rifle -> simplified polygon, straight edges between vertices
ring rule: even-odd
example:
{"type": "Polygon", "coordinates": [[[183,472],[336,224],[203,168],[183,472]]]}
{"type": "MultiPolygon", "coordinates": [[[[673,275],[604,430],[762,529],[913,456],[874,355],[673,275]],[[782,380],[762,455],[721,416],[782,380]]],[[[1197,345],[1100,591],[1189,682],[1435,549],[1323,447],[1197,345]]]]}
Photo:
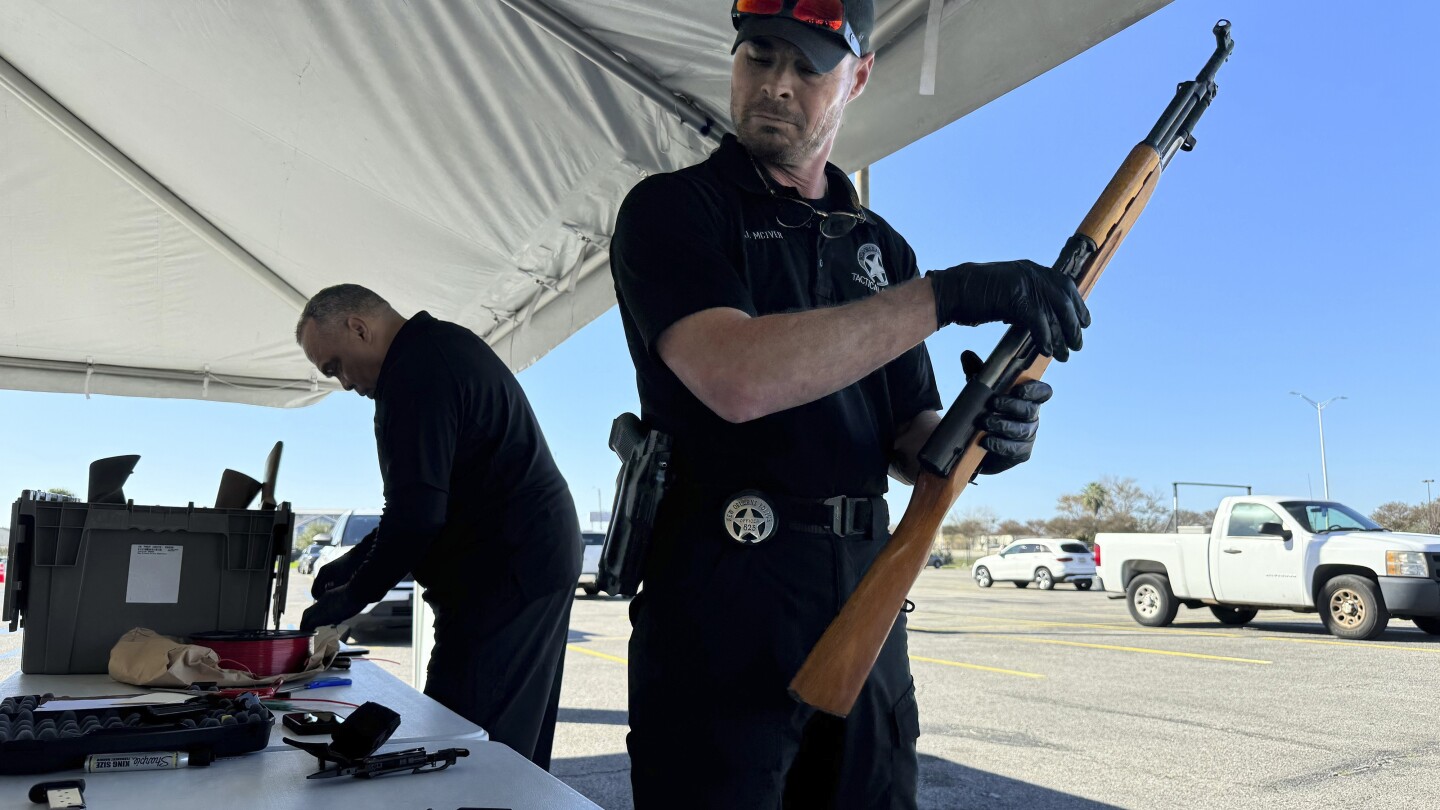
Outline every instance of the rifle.
{"type": "MultiPolygon", "coordinates": [[[[978,443],[984,434],[974,426],[991,395],[1041,377],[1050,359],[1039,354],[1027,330],[1012,326],[985,362],[983,369],[965,386],[919,454],[921,470],[908,507],[896,531],[802,665],[789,687],[792,698],[841,718],[850,712],[902,607],[907,594],[925,565],[936,530],[980,465],[986,452],[978,443]]],[[[1134,147],[1052,266],[1074,280],[1082,296],[1087,297],[1112,256],[1147,203],[1163,170],[1178,151],[1190,151],[1196,142],[1191,132],[1219,90],[1213,79],[1233,49],[1229,21],[1221,19],[1213,28],[1217,47],[1194,81],[1180,82],[1175,96],[1145,140],[1134,147]]]]}

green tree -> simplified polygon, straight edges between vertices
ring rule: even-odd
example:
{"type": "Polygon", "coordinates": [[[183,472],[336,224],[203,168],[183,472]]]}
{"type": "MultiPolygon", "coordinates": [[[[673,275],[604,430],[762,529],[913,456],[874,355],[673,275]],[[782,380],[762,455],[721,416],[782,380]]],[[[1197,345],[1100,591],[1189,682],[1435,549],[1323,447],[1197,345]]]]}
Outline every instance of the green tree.
{"type": "Polygon", "coordinates": [[[1159,495],[1145,490],[1131,477],[1105,476],[1086,485],[1079,492],[1065,494],[1059,497],[1056,506],[1057,516],[1046,524],[1051,537],[1074,537],[1092,544],[1098,532],[1147,532],[1160,531],[1168,521],[1169,513],[1159,495]]]}
{"type": "Polygon", "coordinates": [[[1097,517],[1110,503],[1110,492],[1104,483],[1096,481],[1087,484],[1078,495],[1080,505],[1089,512],[1092,516],[1097,517]]]}
{"type": "Polygon", "coordinates": [[[59,487],[54,487],[47,490],[48,492],[69,497],[77,497],[74,491],[67,488],[59,487]]]}

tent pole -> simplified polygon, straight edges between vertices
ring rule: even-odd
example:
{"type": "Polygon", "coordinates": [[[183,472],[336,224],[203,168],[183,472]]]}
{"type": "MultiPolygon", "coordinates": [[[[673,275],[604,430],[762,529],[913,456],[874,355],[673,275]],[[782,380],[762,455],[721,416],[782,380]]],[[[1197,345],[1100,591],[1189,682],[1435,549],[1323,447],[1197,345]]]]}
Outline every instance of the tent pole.
{"type": "MultiPolygon", "coordinates": [[[[533,307],[530,314],[531,318],[542,309],[565,294],[559,290],[541,287],[527,303],[521,307],[513,318],[497,319],[496,325],[480,337],[489,345],[494,346],[520,327],[524,319],[520,314],[533,307]]],[[[609,260],[608,250],[601,250],[581,260],[579,267],[572,271],[575,275],[574,283],[577,287],[582,279],[599,270],[606,268],[609,260]]]]}
{"type": "Polygon", "coordinates": [[[298,312],[304,308],[307,298],[277,274],[232,240],[227,235],[34,83],[4,58],[0,56],[0,85],[155,204],[172,216],[207,244],[237,265],[283,299],[298,312]]]}
{"type": "Polygon", "coordinates": [[[870,166],[865,166],[856,171],[853,176],[853,180],[859,199],[860,205],[865,208],[870,208],[870,166]]]}
{"type": "Polygon", "coordinates": [[[321,391],[336,391],[340,389],[333,381],[325,380],[264,378],[196,371],[117,365],[7,356],[0,356],[0,368],[23,370],[54,371],[69,372],[81,375],[91,372],[96,376],[108,376],[152,380],[202,383],[207,377],[246,391],[287,388],[302,389],[314,388],[321,391]]]}
{"type": "Polygon", "coordinates": [[[583,30],[571,20],[539,0],[501,0],[507,5],[535,25],[546,31],[612,76],[676,115],[713,145],[718,145],[724,130],[722,123],[716,121],[693,101],[678,94],[666,87],[662,82],[583,30]]]}

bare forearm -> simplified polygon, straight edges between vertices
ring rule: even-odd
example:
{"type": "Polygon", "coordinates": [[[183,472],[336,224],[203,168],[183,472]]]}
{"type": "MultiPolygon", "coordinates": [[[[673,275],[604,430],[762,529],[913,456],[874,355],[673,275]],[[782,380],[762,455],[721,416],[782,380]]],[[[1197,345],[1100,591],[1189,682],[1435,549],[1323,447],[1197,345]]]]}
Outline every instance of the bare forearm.
{"type": "Polygon", "coordinates": [[[760,391],[769,392],[763,401],[767,414],[806,403],[847,387],[920,343],[935,331],[933,298],[927,281],[912,282],[852,304],[799,313],[775,315],[754,319],[736,334],[755,361],[760,391]]]}
{"type": "Polygon", "coordinates": [[[918,279],[850,304],[822,309],[750,318],[732,310],[726,316],[713,311],[700,313],[676,324],[662,336],[659,347],[662,358],[696,396],[729,422],[746,421],[808,403],[849,386],[920,343],[936,330],[935,304],[928,280],[918,279]]]}

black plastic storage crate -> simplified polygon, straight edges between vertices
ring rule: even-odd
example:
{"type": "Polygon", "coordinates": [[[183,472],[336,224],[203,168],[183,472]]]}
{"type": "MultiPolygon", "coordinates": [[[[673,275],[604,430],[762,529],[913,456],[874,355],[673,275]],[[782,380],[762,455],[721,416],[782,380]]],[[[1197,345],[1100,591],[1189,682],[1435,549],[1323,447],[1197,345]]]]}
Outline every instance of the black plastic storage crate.
{"type": "Polygon", "coordinates": [[[21,666],[24,673],[49,674],[108,673],[109,652],[124,633],[141,626],[177,638],[204,631],[265,628],[273,591],[276,605],[284,606],[294,519],[288,502],[272,510],[213,509],[88,503],[36,499],[28,490],[12,506],[9,562],[6,574],[3,620],[25,628],[21,666]]]}

